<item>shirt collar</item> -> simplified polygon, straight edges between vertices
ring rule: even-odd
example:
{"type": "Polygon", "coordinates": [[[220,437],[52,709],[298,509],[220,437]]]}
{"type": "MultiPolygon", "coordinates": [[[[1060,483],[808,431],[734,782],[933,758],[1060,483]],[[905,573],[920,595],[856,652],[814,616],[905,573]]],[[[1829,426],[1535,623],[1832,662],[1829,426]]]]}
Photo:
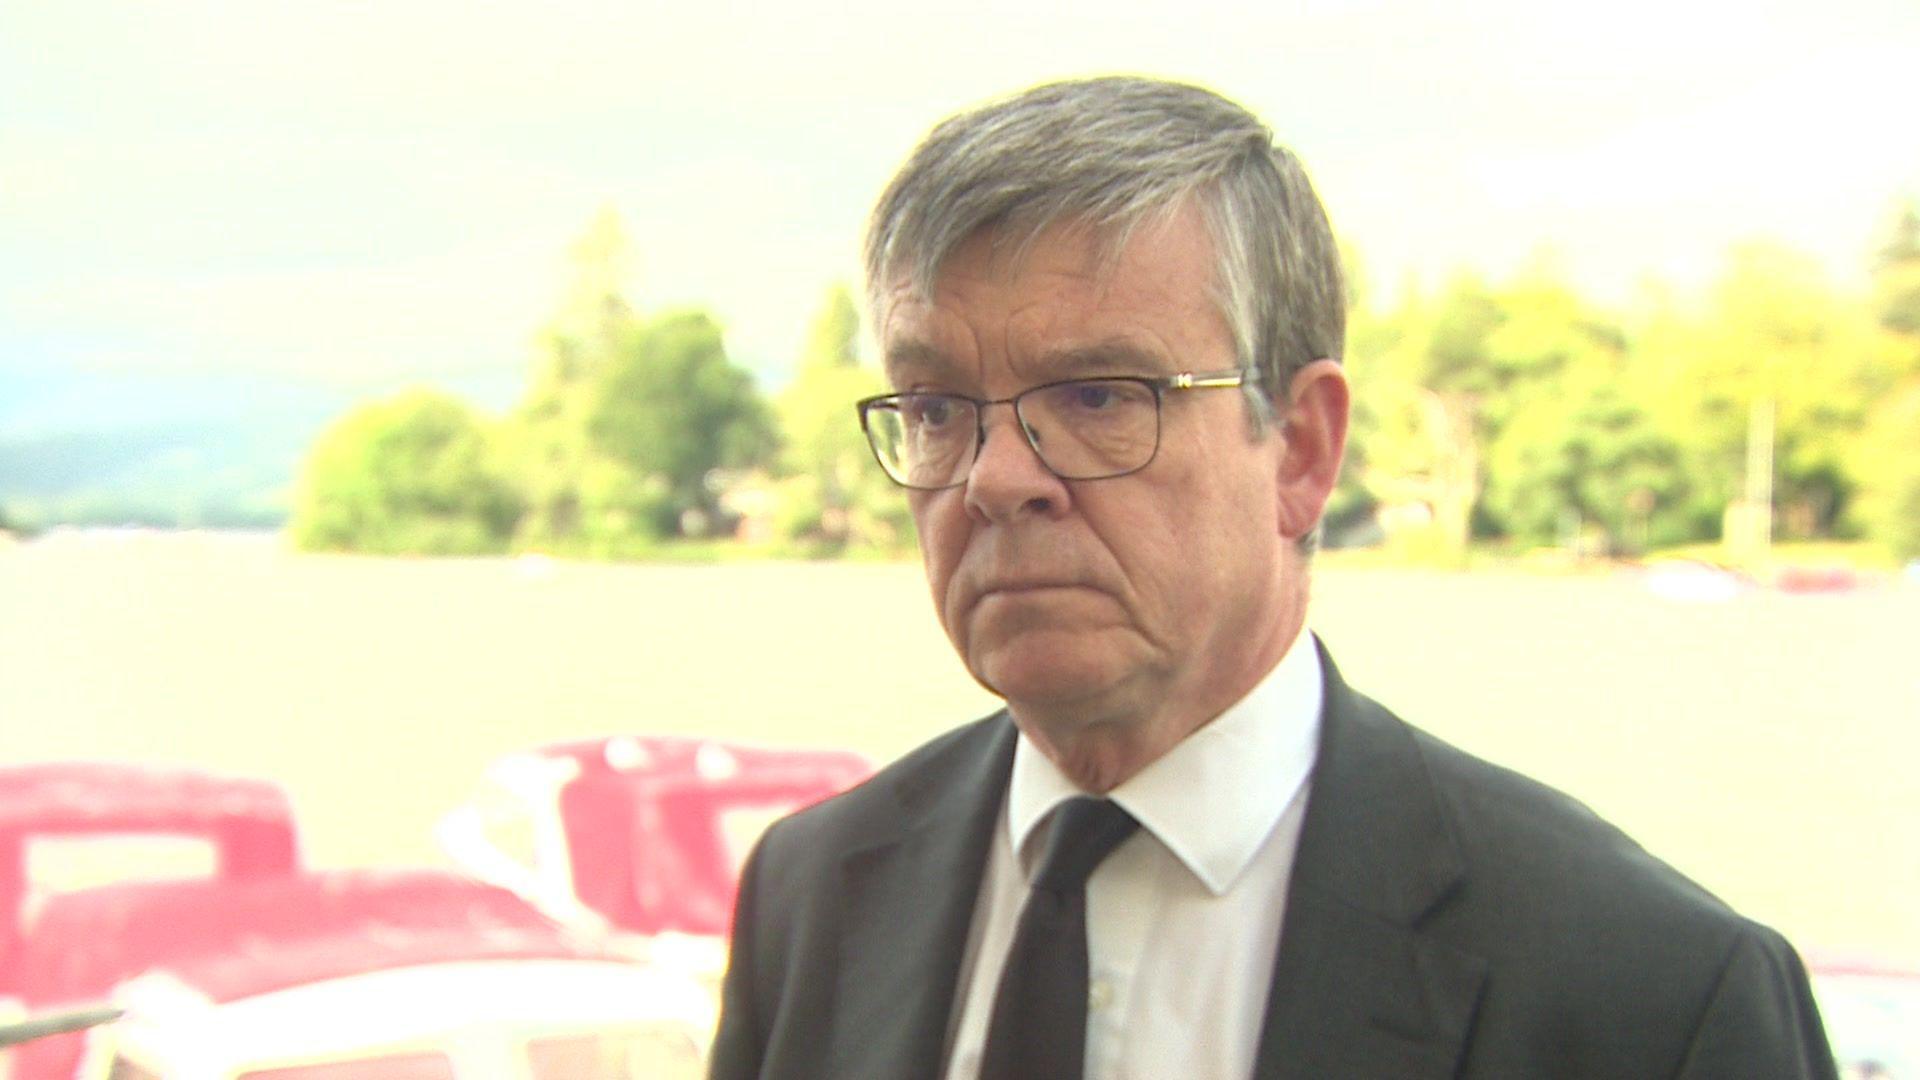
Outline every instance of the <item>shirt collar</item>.
{"type": "MultiPolygon", "coordinates": [[[[1324,682],[1310,634],[1301,633],[1280,661],[1247,695],[1109,793],[1216,895],[1223,895],[1241,875],[1306,780],[1315,759],[1324,682]]],[[[1010,838],[1028,876],[1035,860],[1026,845],[1056,805],[1084,793],[1022,733],[1017,740],[1007,802],[1010,838]]]]}

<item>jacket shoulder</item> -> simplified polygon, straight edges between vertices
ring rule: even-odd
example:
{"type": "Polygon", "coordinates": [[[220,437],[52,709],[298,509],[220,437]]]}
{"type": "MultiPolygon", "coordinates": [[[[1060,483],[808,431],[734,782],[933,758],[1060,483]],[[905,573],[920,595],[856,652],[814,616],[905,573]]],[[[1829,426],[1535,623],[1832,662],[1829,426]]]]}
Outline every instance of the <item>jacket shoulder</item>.
{"type": "MultiPolygon", "coordinates": [[[[1452,829],[1467,869],[1457,894],[1432,916],[1432,931],[1485,958],[1489,971],[1480,1013],[1488,1030],[1527,1031],[1622,1070],[1643,1069],[1647,1061],[1684,1062],[1682,1076],[1830,1076],[1831,1062],[1802,963],[1789,942],[1770,927],[1751,921],[1567,793],[1473,755],[1408,726],[1452,829]]],[[[1493,1075],[1524,1075],[1545,1067],[1531,1044],[1489,1039],[1475,1045],[1474,1057],[1493,1075]]]]}
{"type": "Polygon", "coordinates": [[[759,839],[742,870],[727,973],[722,986],[722,1019],[714,1042],[712,1076],[729,1078],[834,1075],[825,1061],[833,1042],[820,1036],[834,1027],[834,984],[849,920],[848,871],[867,855],[892,849],[920,823],[965,817],[996,801],[998,788],[987,779],[1004,769],[1012,745],[1011,722],[998,714],[934,738],[850,790],[776,821],[759,839]]]}
{"type": "Polygon", "coordinates": [[[865,847],[895,833],[904,817],[965,780],[1000,750],[1002,740],[1011,746],[1011,722],[1004,710],[941,734],[890,763],[859,784],[775,822],[760,841],[760,861],[778,866],[795,859],[810,863],[830,863],[840,855],[865,847]]]}
{"type": "Polygon", "coordinates": [[[1580,908],[1582,896],[1607,904],[1627,903],[1669,907],[1709,921],[1738,921],[1738,916],[1716,896],[1658,857],[1577,798],[1536,779],[1478,757],[1414,726],[1405,724],[1438,796],[1449,815],[1472,876],[1514,881],[1515,887],[1546,893],[1580,908]]]}

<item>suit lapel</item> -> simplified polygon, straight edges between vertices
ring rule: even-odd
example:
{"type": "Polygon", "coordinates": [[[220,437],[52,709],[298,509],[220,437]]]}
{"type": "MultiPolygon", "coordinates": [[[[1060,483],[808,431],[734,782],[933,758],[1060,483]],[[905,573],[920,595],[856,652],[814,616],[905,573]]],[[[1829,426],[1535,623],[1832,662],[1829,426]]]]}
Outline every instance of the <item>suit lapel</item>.
{"type": "Polygon", "coordinates": [[[939,1075],[960,967],[976,901],[975,890],[951,888],[954,882],[979,882],[1007,784],[1015,738],[1013,725],[1002,713],[957,748],[946,776],[919,775],[919,783],[895,791],[901,809],[892,831],[850,854],[843,864],[846,920],[840,955],[829,1074],[837,1079],[931,1077],[939,1075]]]}
{"type": "Polygon", "coordinates": [[[1323,648],[1326,693],[1319,755],[1294,867],[1256,1069],[1256,1080],[1304,1080],[1326,1076],[1443,1077],[1455,1076],[1478,998],[1485,963],[1420,933],[1421,923],[1465,879],[1465,862],[1407,726],[1345,686],[1323,648]]]}
{"type": "MultiPolygon", "coordinates": [[[[1329,1076],[1438,1078],[1455,1076],[1485,976],[1483,960],[1420,933],[1422,923],[1466,877],[1460,849],[1406,725],[1346,686],[1323,649],[1326,694],[1318,763],[1297,853],[1254,1080],[1315,1080],[1329,1076]]],[[[1009,774],[1015,729],[1002,713],[962,742],[940,776],[922,772],[915,787],[896,789],[899,817],[843,863],[846,919],[837,974],[828,1075],[843,1080],[938,1077],[976,893],[949,883],[979,881],[1009,774]]]]}

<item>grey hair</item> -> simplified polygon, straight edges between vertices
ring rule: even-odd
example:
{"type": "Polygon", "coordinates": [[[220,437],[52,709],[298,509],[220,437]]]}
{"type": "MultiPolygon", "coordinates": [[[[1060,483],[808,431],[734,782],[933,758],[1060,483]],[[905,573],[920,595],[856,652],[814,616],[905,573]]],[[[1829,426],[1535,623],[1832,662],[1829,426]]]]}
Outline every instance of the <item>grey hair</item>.
{"type": "Polygon", "coordinates": [[[1294,373],[1315,359],[1343,356],[1345,299],[1339,256],[1325,213],[1297,157],[1274,141],[1271,131],[1244,108],[1200,87],[1137,77],[1104,77],[1043,85],[942,121],[921,143],[882,194],[869,223],[865,252],[868,298],[876,314],[882,295],[902,281],[926,298],[944,261],[972,235],[990,229],[997,249],[1021,253],[1050,225],[1069,223],[1093,227],[1104,258],[1112,259],[1138,228],[1164,219],[1194,199],[1209,229],[1216,257],[1214,296],[1235,338],[1239,367],[1257,376],[1260,422],[1273,402],[1284,401],[1294,373]]]}

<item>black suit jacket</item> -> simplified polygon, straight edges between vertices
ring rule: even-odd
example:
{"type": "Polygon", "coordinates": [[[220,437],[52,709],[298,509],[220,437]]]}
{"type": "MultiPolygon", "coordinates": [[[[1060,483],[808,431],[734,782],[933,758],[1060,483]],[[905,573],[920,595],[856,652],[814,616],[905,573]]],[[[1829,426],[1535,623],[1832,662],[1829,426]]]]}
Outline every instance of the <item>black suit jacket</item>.
{"type": "MultiPolygon", "coordinates": [[[[1320,749],[1292,876],[1255,1074],[1257,1080],[1344,1080],[1348,1078],[1832,1078],[1836,1073],[1799,958],[1778,934],[1739,916],[1569,797],[1447,746],[1346,687],[1322,651],[1326,689],[1320,749]]],[[[745,868],[712,1068],[714,1080],[930,1080],[939,1076],[977,889],[1009,775],[1015,731],[1004,711],[932,741],[848,793],[776,824],[745,868]]]]}

